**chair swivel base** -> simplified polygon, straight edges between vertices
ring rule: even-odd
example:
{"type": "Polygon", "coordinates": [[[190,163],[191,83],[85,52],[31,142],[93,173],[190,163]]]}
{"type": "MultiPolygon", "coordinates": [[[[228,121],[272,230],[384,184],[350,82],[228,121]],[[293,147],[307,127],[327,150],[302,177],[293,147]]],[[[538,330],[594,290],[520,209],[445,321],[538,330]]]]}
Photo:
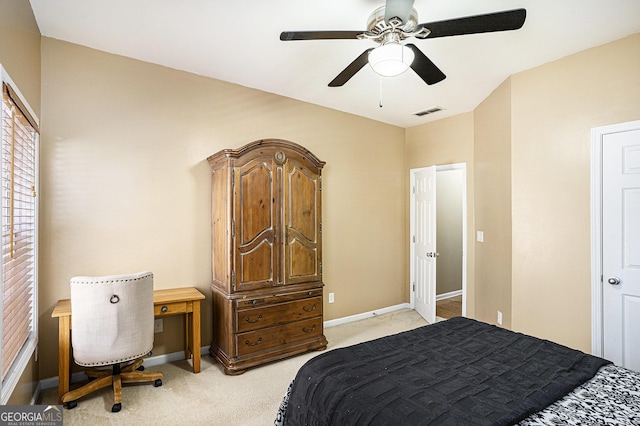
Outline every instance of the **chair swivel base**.
{"type": "Polygon", "coordinates": [[[114,395],[114,404],[111,411],[118,412],[121,410],[122,396],[122,384],[133,383],[153,382],[154,387],[162,386],[162,380],[163,374],[160,372],[145,372],[139,370],[145,370],[142,365],[143,359],[138,359],[133,363],[121,369],[120,364],[113,364],[113,372],[106,370],[88,369],[84,371],[90,379],[88,383],[78,388],[65,393],[62,397],[62,402],[68,410],[76,407],[78,399],[100,389],[111,386],[113,387],[114,395]]]}

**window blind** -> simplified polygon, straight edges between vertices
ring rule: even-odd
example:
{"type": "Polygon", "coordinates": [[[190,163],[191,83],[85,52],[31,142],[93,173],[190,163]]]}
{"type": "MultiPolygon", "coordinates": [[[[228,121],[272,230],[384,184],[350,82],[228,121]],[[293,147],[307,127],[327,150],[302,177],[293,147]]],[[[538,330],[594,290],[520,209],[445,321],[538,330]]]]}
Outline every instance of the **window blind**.
{"type": "Polygon", "coordinates": [[[37,164],[36,149],[38,134],[32,118],[21,103],[16,102],[15,92],[7,84],[3,82],[1,167],[2,215],[2,323],[2,377],[3,383],[29,339],[34,339],[36,256],[36,168],[37,164]]]}

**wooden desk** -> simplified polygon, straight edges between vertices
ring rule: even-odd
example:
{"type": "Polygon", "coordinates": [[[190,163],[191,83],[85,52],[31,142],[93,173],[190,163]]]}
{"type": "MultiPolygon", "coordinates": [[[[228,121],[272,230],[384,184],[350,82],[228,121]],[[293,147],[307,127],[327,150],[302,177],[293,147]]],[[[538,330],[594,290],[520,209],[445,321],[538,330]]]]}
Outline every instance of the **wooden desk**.
{"type": "MultiPolygon", "coordinates": [[[[194,287],[154,290],[154,313],[156,317],[185,314],[185,359],[193,358],[193,373],[200,373],[200,348],[201,344],[200,311],[200,301],[206,297],[194,287]]],[[[60,404],[62,395],[69,391],[71,368],[71,304],[70,299],[60,299],[54,308],[51,317],[58,318],[59,338],[59,360],[58,364],[59,376],[58,396],[60,404]]]]}

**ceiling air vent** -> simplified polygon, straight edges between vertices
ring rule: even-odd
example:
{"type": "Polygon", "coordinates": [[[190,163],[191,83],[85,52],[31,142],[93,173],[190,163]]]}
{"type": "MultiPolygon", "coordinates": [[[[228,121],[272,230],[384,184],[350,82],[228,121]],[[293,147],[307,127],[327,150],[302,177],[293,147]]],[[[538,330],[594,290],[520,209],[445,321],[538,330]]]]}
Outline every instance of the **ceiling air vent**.
{"type": "Polygon", "coordinates": [[[420,117],[434,113],[442,110],[442,108],[438,106],[437,106],[418,112],[413,114],[420,117]]]}

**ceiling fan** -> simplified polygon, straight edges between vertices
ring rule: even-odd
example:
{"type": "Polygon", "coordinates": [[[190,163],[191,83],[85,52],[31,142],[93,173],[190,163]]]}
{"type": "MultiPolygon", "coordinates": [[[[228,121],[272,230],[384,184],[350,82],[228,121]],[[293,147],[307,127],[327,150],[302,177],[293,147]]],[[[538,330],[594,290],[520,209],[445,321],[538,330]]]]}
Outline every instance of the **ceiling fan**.
{"type": "Polygon", "coordinates": [[[516,30],[523,26],[526,16],[526,9],[517,9],[419,24],[417,12],[413,7],[414,0],[386,0],[386,4],[373,11],[369,17],[366,31],[333,30],[325,31],[298,31],[282,32],[279,39],[283,41],[306,40],[354,39],[370,40],[380,43],[378,47],[367,49],[329,83],[329,87],[338,87],[343,85],[368,63],[376,73],[385,76],[393,76],[398,75],[410,68],[430,86],[445,79],[445,74],[414,44],[401,42],[411,37],[422,39],[501,31],[516,30]]]}

